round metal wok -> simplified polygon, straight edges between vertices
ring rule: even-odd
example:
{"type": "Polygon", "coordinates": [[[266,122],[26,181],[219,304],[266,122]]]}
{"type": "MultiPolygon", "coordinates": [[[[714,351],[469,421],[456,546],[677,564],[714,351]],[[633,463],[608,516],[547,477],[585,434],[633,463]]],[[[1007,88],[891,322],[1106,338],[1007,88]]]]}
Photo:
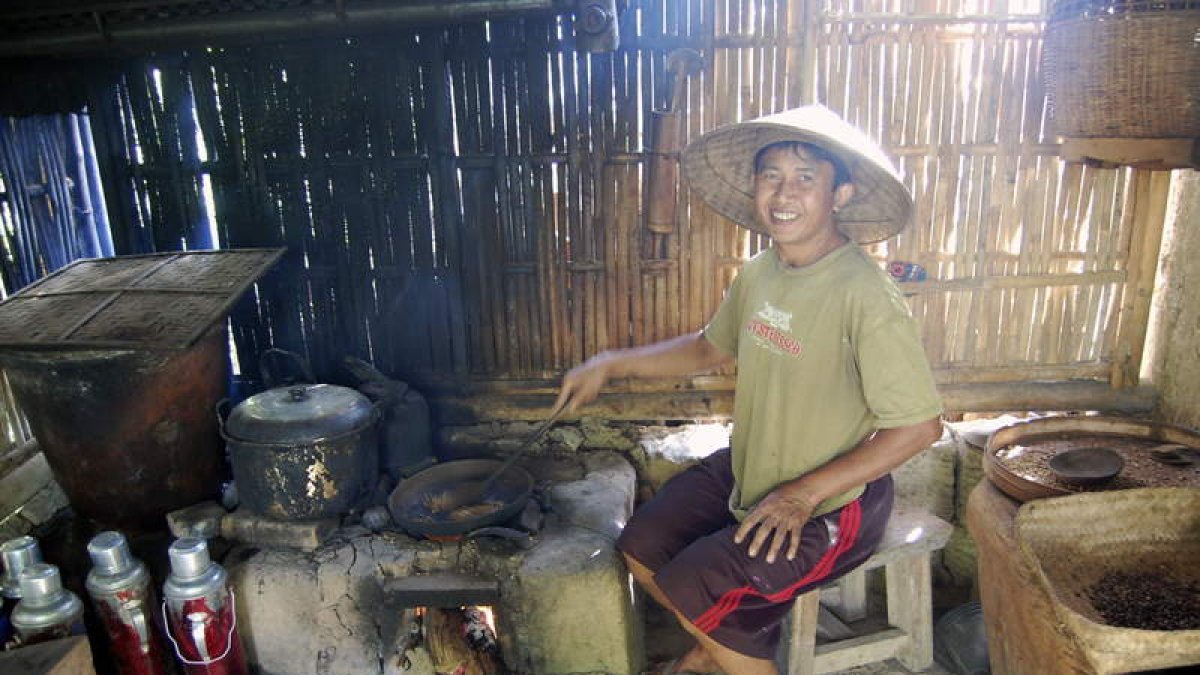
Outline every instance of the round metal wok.
{"type": "Polygon", "coordinates": [[[481,459],[451,461],[430,467],[401,482],[388,497],[388,508],[395,522],[403,529],[413,534],[431,536],[449,536],[467,533],[480,528],[505,522],[518,514],[525,507],[533,488],[534,480],[528,472],[517,466],[511,466],[495,479],[480,503],[449,509],[445,509],[445,497],[456,487],[468,481],[482,481],[503,464],[501,460],[481,459]]]}

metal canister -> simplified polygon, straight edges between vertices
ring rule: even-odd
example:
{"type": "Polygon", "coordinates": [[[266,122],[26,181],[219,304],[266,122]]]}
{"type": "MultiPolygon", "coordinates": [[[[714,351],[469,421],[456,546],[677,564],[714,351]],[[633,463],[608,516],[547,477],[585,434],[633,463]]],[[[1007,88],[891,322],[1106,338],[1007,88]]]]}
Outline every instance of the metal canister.
{"type": "Polygon", "coordinates": [[[247,675],[248,671],[243,650],[236,626],[235,596],[228,587],[226,570],[211,560],[206,541],[199,538],[180,538],[171,545],[168,552],[171,570],[163,589],[167,634],[187,675],[247,675]]]}
{"type": "Polygon", "coordinates": [[[36,563],[27,566],[21,571],[19,579],[21,598],[14,610],[11,619],[21,644],[28,645],[74,635],[81,635],[86,633],[83,621],[83,604],[75,594],[63,587],[59,570],[55,565],[36,563]]]}
{"type": "Polygon", "coordinates": [[[0,546],[0,558],[3,562],[3,575],[0,581],[0,592],[3,598],[3,606],[0,612],[0,649],[9,644],[15,635],[11,622],[11,615],[21,596],[19,586],[19,574],[28,565],[42,562],[42,556],[37,541],[31,536],[22,536],[3,542],[0,546]]]}
{"type": "Polygon", "coordinates": [[[165,675],[170,672],[168,659],[160,632],[161,628],[154,619],[158,605],[147,568],[142,562],[133,557],[125,537],[117,531],[107,531],[97,534],[88,544],[87,549],[93,565],[86,578],[86,588],[98,611],[110,640],[114,664],[121,675],[165,675]]]}
{"type": "Polygon", "coordinates": [[[21,596],[19,586],[19,575],[24,568],[32,564],[43,562],[42,556],[37,540],[29,536],[22,536],[5,541],[0,545],[0,557],[3,561],[4,568],[3,583],[3,596],[7,599],[19,600],[21,596]]]}

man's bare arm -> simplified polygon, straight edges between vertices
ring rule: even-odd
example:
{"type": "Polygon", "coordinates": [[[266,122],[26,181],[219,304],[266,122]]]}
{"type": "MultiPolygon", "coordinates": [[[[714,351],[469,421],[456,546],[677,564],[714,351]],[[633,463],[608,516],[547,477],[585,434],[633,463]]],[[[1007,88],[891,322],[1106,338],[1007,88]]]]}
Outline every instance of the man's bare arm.
{"type": "Polygon", "coordinates": [[[855,448],[807,474],[780,487],[793,495],[804,495],[818,503],[828,498],[876,479],[898,467],[939,439],[943,431],[940,416],[912,425],[880,430],[865,439],[855,448]]]}
{"type": "Polygon", "coordinates": [[[595,399],[606,382],[616,378],[661,378],[678,377],[709,370],[733,362],[733,356],[722,351],[706,339],[700,331],[645,346],[601,352],[570,371],[564,377],[555,409],[565,405],[571,412],[595,399]]]}

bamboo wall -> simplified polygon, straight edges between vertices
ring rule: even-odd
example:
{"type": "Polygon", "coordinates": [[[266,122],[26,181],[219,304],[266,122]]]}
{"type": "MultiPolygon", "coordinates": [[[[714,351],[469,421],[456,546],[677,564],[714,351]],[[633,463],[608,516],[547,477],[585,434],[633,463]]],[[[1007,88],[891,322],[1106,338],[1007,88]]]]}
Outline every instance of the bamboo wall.
{"type": "Polygon", "coordinates": [[[685,90],[686,135],[813,100],[823,101],[882,140],[916,198],[916,222],[902,237],[871,248],[881,263],[898,260],[921,264],[931,279],[902,284],[923,327],[927,351],[942,384],[1079,380],[1135,383],[1166,186],[1162,174],[1064,165],[1048,130],[1038,72],[1041,6],[1001,1],[631,0],[620,21],[621,48],[610,54],[581,54],[573,50],[571,17],[524,17],[357,39],[190,51],[129,65],[120,92],[97,94],[93,115],[98,118],[112,218],[127,225],[115,238],[123,252],[209,246],[247,246],[286,245],[286,260],[235,313],[233,324],[242,363],[270,344],[306,353],[322,380],[344,379],[337,362],[344,353],[370,358],[382,371],[415,380],[546,382],[601,349],[645,343],[702,327],[741,262],[766,244],[685,195],[675,233],[653,236],[643,227],[649,112],[666,106],[671,84],[663,65],[669,50],[689,46],[702,52],[706,64],[685,90]]]}
{"type": "MultiPolygon", "coordinates": [[[[930,3],[920,18],[902,22],[850,17],[816,22],[816,97],[831,103],[887,143],[916,199],[916,226],[877,251],[881,259],[918,261],[935,281],[903,284],[916,314],[923,320],[927,350],[942,383],[1082,379],[1136,382],[1136,372],[1115,372],[1120,345],[1128,348],[1133,324],[1146,321],[1133,307],[1121,308],[1130,274],[1130,252],[1162,223],[1137,222],[1137,209],[1165,202],[1166,175],[1063,164],[1057,159],[1058,147],[1048,125],[1038,70],[1041,25],[1027,20],[977,16],[972,20],[940,20],[934,13],[943,3],[930,3]]],[[[1007,2],[975,7],[975,11],[1002,11],[1007,2]]],[[[882,7],[862,7],[859,12],[879,18],[882,7]]]]}
{"type": "Polygon", "coordinates": [[[14,402],[12,391],[6,376],[3,372],[0,372],[0,459],[4,458],[8,450],[31,438],[31,431],[26,420],[14,402]]]}

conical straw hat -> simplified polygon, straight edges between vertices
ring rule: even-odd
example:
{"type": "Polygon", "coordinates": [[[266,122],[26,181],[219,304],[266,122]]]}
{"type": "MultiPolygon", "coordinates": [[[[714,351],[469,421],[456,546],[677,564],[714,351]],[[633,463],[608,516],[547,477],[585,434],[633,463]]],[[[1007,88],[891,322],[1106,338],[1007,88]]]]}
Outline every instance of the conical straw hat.
{"type": "Polygon", "coordinates": [[[740,225],[758,232],[766,233],[755,217],[753,179],[755,154],[765,146],[782,141],[801,141],[817,145],[841,159],[849,171],[855,190],[853,199],[836,213],[837,227],[849,238],[861,244],[880,241],[898,234],[908,224],[912,210],[912,199],[889,160],[874,141],[824,106],[810,105],[715,129],[689,144],[682,154],[682,166],[688,183],[711,207],[740,225]]]}

